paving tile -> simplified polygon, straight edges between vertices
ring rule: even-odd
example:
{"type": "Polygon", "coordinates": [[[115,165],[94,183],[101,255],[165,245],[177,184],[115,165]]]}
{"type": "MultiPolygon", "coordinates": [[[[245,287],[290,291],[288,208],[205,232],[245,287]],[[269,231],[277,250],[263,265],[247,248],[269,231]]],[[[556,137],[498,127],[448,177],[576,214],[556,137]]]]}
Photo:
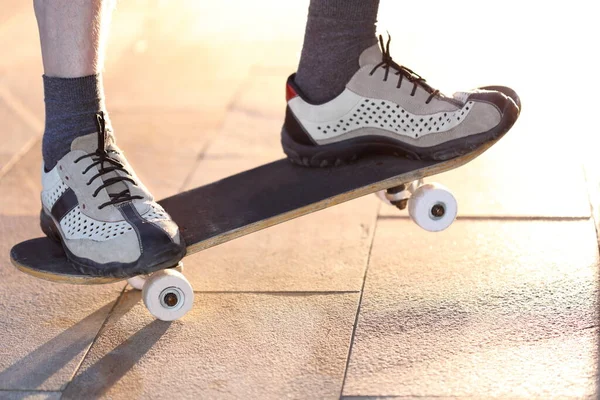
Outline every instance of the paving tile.
{"type": "Polygon", "coordinates": [[[41,168],[42,164],[41,147],[41,139],[31,149],[25,153],[16,165],[0,179],[0,215],[5,215],[19,216],[24,215],[29,216],[38,215],[41,205],[40,197],[41,189],[41,168]]]}
{"type": "Polygon", "coordinates": [[[593,223],[589,221],[565,222],[458,222],[447,231],[434,235],[407,225],[408,221],[380,221],[374,243],[343,395],[496,397],[505,398],[584,398],[597,395],[596,380],[598,365],[598,251],[593,223]]]}
{"type": "MultiPolygon", "coordinates": [[[[192,174],[184,189],[187,190],[208,184],[227,177],[280,159],[282,157],[270,156],[267,154],[245,157],[240,154],[234,154],[240,149],[233,147],[231,153],[222,153],[213,151],[213,146],[211,146],[192,174]]],[[[221,141],[218,137],[214,142],[221,141]]]]}
{"type": "Polygon", "coordinates": [[[232,109],[227,112],[218,131],[205,150],[201,161],[191,176],[184,189],[188,190],[226,177],[285,157],[280,145],[280,135],[282,120],[277,117],[270,117],[260,113],[256,113],[243,109],[232,109]]]}
{"type": "Polygon", "coordinates": [[[295,30],[295,35],[285,40],[279,38],[276,40],[263,43],[264,55],[256,64],[252,71],[271,72],[278,74],[285,72],[285,78],[297,71],[303,44],[304,28],[295,30]]]}
{"type": "Polygon", "coordinates": [[[0,49],[2,49],[4,55],[0,61],[0,65],[4,67],[28,58],[31,55],[37,55],[41,61],[38,30],[33,7],[33,3],[26,4],[21,1],[19,5],[14,1],[9,0],[7,5],[3,1],[3,14],[0,20],[0,49]],[[19,46],[15,46],[14,36],[9,36],[12,34],[18,34],[20,39],[19,46]]]}
{"type": "Polygon", "coordinates": [[[249,78],[232,103],[232,108],[236,110],[240,110],[250,114],[256,114],[279,120],[279,124],[282,125],[285,117],[286,102],[285,95],[285,87],[288,76],[295,70],[283,67],[257,68],[256,67],[251,69],[249,78]]]}
{"type": "Polygon", "coordinates": [[[0,71],[0,86],[4,86],[12,95],[16,100],[16,104],[34,118],[36,126],[40,126],[36,133],[41,136],[43,132],[44,114],[43,90],[42,79],[43,70],[41,66],[41,60],[29,59],[14,64],[10,66],[8,71],[0,71]]]}
{"type": "Polygon", "coordinates": [[[3,3],[3,12],[0,16],[0,26],[1,26],[21,11],[28,7],[24,3],[18,0],[5,0],[3,3]]]}
{"type": "Polygon", "coordinates": [[[0,391],[0,398],[4,400],[59,400],[62,394],[61,392],[50,392],[18,391],[0,391]]]}
{"type": "Polygon", "coordinates": [[[177,42],[167,37],[163,39],[149,39],[144,42],[146,47],[143,52],[125,54],[122,60],[111,70],[107,72],[105,82],[108,99],[107,103],[111,110],[135,110],[146,109],[153,110],[180,109],[192,111],[197,110],[206,110],[218,112],[228,105],[236,91],[245,78],[246,72],[242,65],[238,70],[231,67],[235,62],[232,54],[229,60],[222,60],[221,49],[203,47],[198,44],[177,42]],[[177,74],[171,73],[175,65],[177,69],[177,74]]]}
{"type": "Polygon", "coordinates": [[[260,48],[251,47],[240,45],[239,41],[223,40],[216,43],[204,37],[199,37],[193,33],[199,16],[185,12],[185,8],[172,7],[165,11],[167,17],[161,18],[157,16],[147,18],[139,38],[128,50],[122,53],[122,59],[114,65],[106,74],[107,93],[111,100],[107,104],[113,109],[152,109],[156,110],[173,109],[202,110],[220,111],[229,104],[233,96],[246,77],[248,70],[260,48]]]}
{"type": "Polygon", "coordinates": [[[4,174],[3,173],[4,168],[8,168],[7,167],[8,164],[13,158],[12,154],[0,154],[0,175],[4,174]]]}
{"type": "MultiPolygon", "coordinates": [[[[316,295],[196,294],[195,308],[179,321],[168,323],[152,319],[140,302],[125,313],[118,306],[62,398],[77,398],[106,397],[115,399],[128,398],[198,397],[227,399],[232,398],[258,399],[305,398],[333,399],[339,397],[351,332],[359,294],[316,295]]],[[[126,294],[139,299],[139,291],[126,294]]]]}
{"type": "MultiPolygon", "coordinates": [[[[232,102],[238,89],[246,79],[250,67],[260,60],[271,58],[275,61],[281,57],[281,52],[273,49],[285,49],[290,40],[297,41],[303,34],[307,3],[282,4],[272,0],[265,0],[255,3],[235,2],[236,13],[231,13],[231,4],[206,4],[193,1],[171,2],[136,2],[135,8],[144,10],[143,23],[138,24],[139,17],[133,17],[137,38],[127,50],[118,50],[121,60],[110,65],[106,75],[107,92],[110,97],[109,107],[122,108],[150,108],[159,109],[172,108],[220,110],[232,102]],[[303,14],[301,18],[297,18],[298,10],[302,10],[303,14]],[[273,37],[280,46],[275,47],[273,37]],[[263,9],[269,9],[270,13],[264,13],[263,9]]],[[[118,16],[121,8],[117,8],[114,24],[128,34],[128,30],[120,25],[129,21],[129,17],[118,16]]],[[[134,7],[126,6],[126,14],[131,12],[134,7]]]]}
{"type": "Polygon", "coordinates": [[[43,97],[42,76],[43,72],[38,32],[32,4],[28,3],[26,7],[22,6],[15,10],[12,16],[0,24],[0,52],[2,56],[0,60],[0,85],[4,86],[18,99],[19,103],[28,109],[39,119],[43,122],[43,97]],[[18,38],[18,46],[15,45],[15,38],[18,38]]]}
{"type": "Polygon", "coordinates": [[[0,119],[3,123],[2,136],[2,141],[0,144],[0,176],[4,173],[3,169],[9,161],[13,160],[22,150],[31,144],[31,141],[36,139],[42,132],[35,129],[29,124],[24,121],[21,117],[7,102],[0,93],[0,119]]]}
{"type": "Polygon", "coordinates": [[[281,159],[285,157],[280,142],[281,129],[283,122],[283,118],[269,118],[242,111],[230,111],[227,114],[217,135],[208,148],[205,155],[206,159],[219,158],[236,158],[240,157],[249,158],[263,158],[271,160],[281,159]]]}
{"type": "Polygon", "coordinates": [[[221,122],[221,116],[207,113],[166,112],[150,113],[140,113],[116,112],[111,114],[111,119],[117,135],[119,145],[126,154],[129,161],[135,169],[136,173],[157,199],[163,198],[178,193],[191,172],[192,172],[203,149],[215,134],[217,128],[221,122]]]}

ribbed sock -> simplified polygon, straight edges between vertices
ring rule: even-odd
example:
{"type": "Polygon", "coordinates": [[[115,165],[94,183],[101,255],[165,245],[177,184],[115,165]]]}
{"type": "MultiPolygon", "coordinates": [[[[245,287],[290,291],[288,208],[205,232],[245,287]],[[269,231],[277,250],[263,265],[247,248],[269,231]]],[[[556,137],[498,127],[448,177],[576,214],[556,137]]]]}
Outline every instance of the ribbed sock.
{"type": "Polygon", "coordinates": [[[343,91],[347,83],[359,68],[358,60],[362,52],[367,48],[377,43],[376,34],[376,21],[379,4],[379,0],[311,0],[308,15],[303,47],[295,82],[311,102],[322,103],[333,99],[343,91]]]}
{"type": "Polygon", "coordinates": [[[52,169],[60,159],[70,151],[71,142],[77,137],[92,133],[97,131],[95,114],[100,111],[104,111],[107,122],[107,131],[111,131],[105,105],[101,74],[77,78],[60,78],[43,76],[45,101],[45,111],[46,115],[42,149],[43,157],[46,170],[52,169]]]}

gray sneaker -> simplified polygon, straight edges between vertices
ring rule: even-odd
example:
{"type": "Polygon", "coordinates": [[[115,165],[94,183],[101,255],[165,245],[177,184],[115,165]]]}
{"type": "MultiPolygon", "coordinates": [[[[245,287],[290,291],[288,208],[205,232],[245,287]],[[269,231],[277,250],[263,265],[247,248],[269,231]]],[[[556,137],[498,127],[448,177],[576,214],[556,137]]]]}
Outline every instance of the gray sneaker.
{"type": "Polygon", "coordinates": [[[103,114],[97,114],[98,132],[75,139],[71,146],[71,151],[63,157],[51,171],[42,170],[42,194],[41,227],[45,234],[54,239],[60,240],[69,259],[80,272],[88,274],[124,278],[173,266],[185,255],[186,248],[180,237],[178,227],[143,185],[111,137],[106,134],[103,114]]]}
{"type": "Polygon", "coordinates": [[[520,114],[520,101],[514,90],[499,86],[491,86],[467,92],[456,93],[451,97],[446,96],[431,87],[417,74],[393,61],[389,51],[389,38],[386,47],[380,35],[380,46],[374,45],[363,52],[359,60],[360,68],[347,84],[345,90],[334,99],[322,104],[314,104],[308,101],[294,81],[294,74],[288,79],[286,92],[287,102],[286,116],[282,132],[282,145],[286,154],[293,162],[307,166],[330,166],[353,160],[364,154],[384,153],[425,160],[446,160],[468,153],[486,142],[495,140],[506,133],[514,124],[520,114]]]}

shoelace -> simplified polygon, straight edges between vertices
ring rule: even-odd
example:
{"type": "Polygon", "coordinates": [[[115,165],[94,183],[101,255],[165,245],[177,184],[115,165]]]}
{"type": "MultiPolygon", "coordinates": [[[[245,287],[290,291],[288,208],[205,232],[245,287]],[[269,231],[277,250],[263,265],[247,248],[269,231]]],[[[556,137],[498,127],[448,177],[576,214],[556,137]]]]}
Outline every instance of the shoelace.
{"type": "Polygon", "coordinates": [[[411,93],[411,97],[415,95],[418,86],[420,86],[430,94],[425,104],[429,104],[432,99],[440,93],[440,90],[435,90],[427,84],[425,79],[410,69],[396,63],[392,58],[390,54],[390,46],[391,36],[388,34],[387,44],[385,46],[382,35],[379,35],[380,46],[383,54],[382,57],[382,61],[373,68],[370,73],[371,77],[379,67],[385,69],[384,81],[387,81],[391,67],[395,70],[395,75],[400,76],[396,87],[400,89],[404,78],[405,78],[414,85],[411,93]]]}
{"type": "MultiPolygon", "coordinates": [[[[96,123],[98,130],[98,147],[96,151],[81,157],[75,160],[76,163],[86,158],[92,158],[93,162],[81,173],[86,174],[93,167],[98,166],[98,173],[92,177],[87,183],[88,186],[92,184],[95,179],[111,172],[116,171],[124,172],[127,176],[122,176],[112,177],[104,180],[103,184],[94,191],[93,196],[95,198],[101,190],[119,182],[129,182],[136,186],[138,184],[131,178],[131,174],[126,170],[124,165],[116,159],[111,157],[109,153],[117,153],[113,151],[107,151],[106,146],[106,131],[104,113],[102,112],[96,114],[96,123]]],[[[143,199],[143,196],[132,196],[128,188],[118,193],[109,193],[110,201],[101,204],[97,209],[101,209],[109,205],[114,205],[136,199],[143,199]]]]}

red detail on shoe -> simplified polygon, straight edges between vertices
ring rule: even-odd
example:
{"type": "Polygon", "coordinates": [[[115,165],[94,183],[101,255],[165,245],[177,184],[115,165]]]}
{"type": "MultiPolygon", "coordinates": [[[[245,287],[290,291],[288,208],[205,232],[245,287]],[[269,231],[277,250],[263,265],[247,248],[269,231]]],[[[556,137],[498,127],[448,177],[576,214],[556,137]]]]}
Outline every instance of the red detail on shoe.
{"type": "Polygon", "coordinates": [[[295,90],[288,84],[286,86],[286,101],[288,101],[288,102],[295,97],[298,96],[295,90]]]}

